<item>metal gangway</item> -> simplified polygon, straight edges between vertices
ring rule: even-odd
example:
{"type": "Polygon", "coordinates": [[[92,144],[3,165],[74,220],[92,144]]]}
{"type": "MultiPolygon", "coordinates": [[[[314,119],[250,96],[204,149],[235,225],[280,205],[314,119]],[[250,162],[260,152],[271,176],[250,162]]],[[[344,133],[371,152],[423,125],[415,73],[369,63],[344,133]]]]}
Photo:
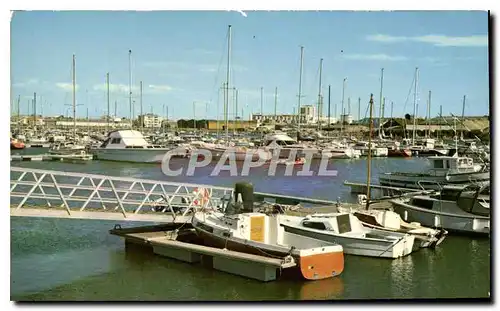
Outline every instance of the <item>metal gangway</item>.
{"type": "MultiPolygon", "coordinates": [[[[10,216],[45,217],[104,220],[134,221],[172,223],[182,223],[189,222],[193,213],[200,209],[219,209],[225,201],[233,198],[233,188],[215,186],[123,177],[58,171],[16,167],[10,167],[10,216]]],[[[336,202],[309,198],[302,198],[283,195],[254,192],[254,201],[270,201],[283,204],[295,204],[330,205],[336,202]]]]}
{"type": "Polygon", "coordinates": [[[132,178],[68,172],[11,167],[10,171],[11,175],[10,180],[11,216],[51,217],[64,218],[114,220],[158,222],[171,222],[182,223],[190,221],[193,211],[199,208],[217,209],[220,205],[222,198],[233,193],[231,188],[132,178]]]}

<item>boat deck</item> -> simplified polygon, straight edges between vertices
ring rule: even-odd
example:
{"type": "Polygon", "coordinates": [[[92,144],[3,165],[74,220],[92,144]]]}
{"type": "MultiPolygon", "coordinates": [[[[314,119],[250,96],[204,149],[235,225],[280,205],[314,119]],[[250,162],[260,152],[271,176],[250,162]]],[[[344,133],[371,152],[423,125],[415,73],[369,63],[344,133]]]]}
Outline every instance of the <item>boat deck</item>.
{"type": "Polygon", "coordinates": [[[296,265],[295,261],[287,261],[281,258],[273,258],[206,246],[201,241],[189,224],[181,225],[166,224],[162,225],[129,228],[122,228],[118,226],[111,230],[110,233],[124,238],[126,243],[130,243],[151,248],[155,254],[175,259],[189,263],[201,263],[205,266],[221,271],[263,281],[270,281],[275,280],[278,276],[278,270],[295,267],[296,265]]]}

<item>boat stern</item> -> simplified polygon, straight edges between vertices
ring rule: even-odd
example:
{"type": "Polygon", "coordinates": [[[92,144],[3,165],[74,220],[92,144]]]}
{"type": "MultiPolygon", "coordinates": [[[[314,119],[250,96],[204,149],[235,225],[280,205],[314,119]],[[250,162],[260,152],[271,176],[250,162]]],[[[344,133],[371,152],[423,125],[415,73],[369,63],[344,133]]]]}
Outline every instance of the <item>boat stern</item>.
{"type": "Polygon", "coordinates": [[[344,257],[342,245],[334,245],[332,246],[327,246],[304,250],[299,251],[299,256],[298,260],[299,267],[302,277],[308,280],[319,280],[334,277],[340,275],[344,269],[344,257]]]}

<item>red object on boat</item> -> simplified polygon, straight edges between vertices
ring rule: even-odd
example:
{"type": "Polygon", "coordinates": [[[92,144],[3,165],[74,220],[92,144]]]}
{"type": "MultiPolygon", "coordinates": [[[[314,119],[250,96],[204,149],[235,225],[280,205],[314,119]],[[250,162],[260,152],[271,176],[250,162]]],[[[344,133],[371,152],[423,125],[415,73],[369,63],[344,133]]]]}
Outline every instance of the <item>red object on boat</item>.
{"type": "Polygon", "coordinates": [[[410,149],[389,149],[388,152],[388,156],[391,157],[411,157],[412,155],[412,153],[410,149]]]}
{"type": "Polygon", "coordinates": [[[10,149],[23,149],[25,148],[25,144],[22,142],[15,139],[13,139],[12,141],[11,139],[10,145],[10,149]]]}

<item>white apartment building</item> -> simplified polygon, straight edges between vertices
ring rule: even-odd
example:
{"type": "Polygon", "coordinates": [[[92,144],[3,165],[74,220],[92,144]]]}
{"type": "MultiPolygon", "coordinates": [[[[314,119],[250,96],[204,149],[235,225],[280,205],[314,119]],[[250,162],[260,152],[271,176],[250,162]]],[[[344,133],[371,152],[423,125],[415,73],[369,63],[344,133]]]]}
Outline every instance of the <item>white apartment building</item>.
{"type": "Polygon", "coordinates": [[[253,114],[252,116],[252,120],[257,122],[258,124],[265,123],[265,122],[270,123],[287,124],[296,123],[298,115],[288,114],[280,114],[275,116],[274,114],[270,115],[253,114]]]}
{"type": "Polygon", "coordinates": [[[301,121],[307,124],[314,123],[318,122],[317,110],[315,109],[317,109],[315,105],[304,105],[300,107],[300,109],[301,121]]]}
{"type": "MultiPolygon", "coordinates": [[[[251,119],[259,124],[266,122],[270,123],[287,124],[297,123],[298,115],[294,114],[277,114],[276,116],[273,114],[269,115],[253,114],[251,119]]],[[[301,120],[301,124],[309,124],[317,122],[316,107],[313,105],[304,105],[300,107],[301,115],[300,113],[301,120]]]]}
{"type": "Polygon", "coordinates": [[[154,114],[149,113],[147,114],[142,115],[138,116],[139,124],[143,123],[145,128],[161,128],[163,119],[162,117],[154,114]]]}
{"type": "Polygon", "coordinates": [[[341,115],[341,122],[345,124],[352,124],[353,122],[353,116],[349,114],[345,114],[341,115]]]}

